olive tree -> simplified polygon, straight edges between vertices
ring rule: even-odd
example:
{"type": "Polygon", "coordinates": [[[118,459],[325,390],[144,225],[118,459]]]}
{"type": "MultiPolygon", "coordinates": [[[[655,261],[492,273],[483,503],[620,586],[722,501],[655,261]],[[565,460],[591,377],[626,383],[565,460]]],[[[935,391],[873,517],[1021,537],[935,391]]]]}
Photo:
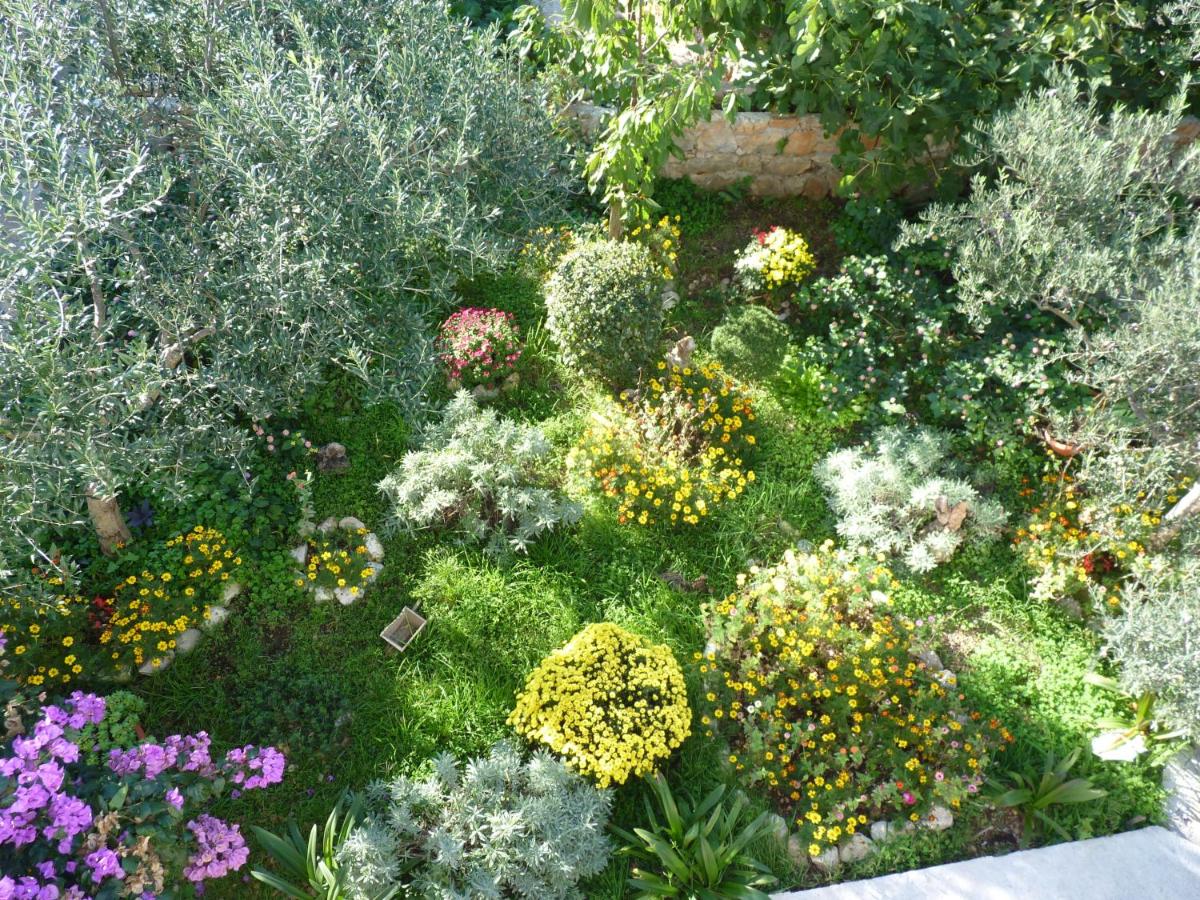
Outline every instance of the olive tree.
{"type": "MultiPolygon", "coordinates": [[[[1081,410],[1047,410],[1057,431],[1085,447],[1084,474],[1097,494],[1120,504],[1144,494],[1151,502],[1168,497],[1175,478],[1200,470],[1200,382],[1194,365],[1200,357],[1200,331],[1196,316],[1200,230],[1194,205],[1200,194],[1200,148],[1179,144],[1175,138],[1183,107],[1182,95],[1163,112],[1116,111],[1101,117],[1095,99],[1074,80],[1059,74],[1049,86],[980,128],[975,162],[982,166],[965,203],[934,205],[900,238],[902,243],[938,237],[954,252],[953,269],[962,310],[977,322],[1041,309],[1065,323],[1075,344],[1059,359],[1069,376],[1089,387],[1097,400],[1081,410]]],[[[1168,541],[1184,518],[1200,508],[1200,490],[1177,499],[1158,542],[1168,541]]]]}
{"type": "Polygon", "coordinates": [[[217,0],[0,0],[0,551],[8,572],[27,570],[30,554],[51,563],[47,544],[57,530],[91,519],[106,550],[128,537],[118,500],[131,484],[148,482],[187,494],[189,464],[205,455],[229,456],[245,448],[245,420],[293,410],[332,366],[360,375],[365,393],[416,402],[428,376],[430,317],[448,302],[457,277],[498,261],[509,243],[561,202],[560,148],[544,111],[492,31],[474,32],[451,18],[444,3],[427,0],[352,0],[348,2],[217,0]]]}

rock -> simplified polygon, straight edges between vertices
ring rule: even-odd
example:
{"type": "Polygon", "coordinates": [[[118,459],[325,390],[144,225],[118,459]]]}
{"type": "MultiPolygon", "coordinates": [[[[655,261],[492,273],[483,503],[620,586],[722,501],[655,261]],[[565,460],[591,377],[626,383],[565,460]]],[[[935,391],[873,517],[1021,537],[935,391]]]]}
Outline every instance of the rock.
{"type": "Polygon", "coordinates": [[[151,675],[156,674],[168,668],[173,660],[175,655],[174,651],[168,651],[162,657],[148,661],[138,668],[138,672],[143,675],[151,675]]]}
{"type": "Polygon", "coordinates": [[[318,531],[323,534],[327,534],[337,529],[338,525],[338,521],[336,517],[331,516],[320,523],[317,527],[318,531]]]}
{"type": "Polygon", "coordinates": [[[860,833],[855,833],[845,841],[841,843],[838,850],[840,862],[844,864],[852,863],[864,859],[875,851],[875,845],[871,839],[860,833]]]}
{"type": "Polygon", "coordinates": [[[957,676],[951,671],[947,669],[942,669],[933,675],[934,679],[944,688],[949,690],[957,686],[957,676]]]}
{"type": "Polygon", "coordinates": [[[375,562],[370,562],[363,567],[371,569],[371,574],[364,579],[364,584],[369,584],[375,580],[383,570],[382,564],[375,562]]]}
{"type": "Polygon", "coordinates": [[[368,556],[372,561],[379,562],[384,558],[384,548],[380,540],[375,533],[371,532],[365,536],[363,541],[368,556]]]}
{"type": "Polygon", "coordinates": [[[498,397],[500,392],[498,388],[490,387],[481,384],[473,387],[470,392],[471,396],[477,401],[488,400],[498,397]]]}
{"type": "Polygon", "coordinates": [[[176,649],[181,654],[190,653],[198,644],[202,636],[202,632],[198,629],[193,628],[189,628],[179,635],[176,640],[176,649]]]}
{"type": "Polygon", "coordinates": [[[1139,733],[1131,739],[1126,739],[1126,734],[1118,730],[1112,730],[1101,733],[1092,739],[1091,746],[1093,753],[1099,758],[1106,761],[1115,761],[1132,762],[1147,750],[1143,735],[1139,733]]]}
{"type": "Polygon", "coordinates": [[[221,605],[214,605],[209,608],[206,621],[202,627],[210,629],[218,626],[228,618],[229,614],[229,609],[221,605]]]}
{"type": "Polygon", "coordinates": [[[309,550],[308,544],[305,543],[292,548],[289,552],[293,559],[295,559],[299,565],[303,567],[306,563],[309,550]]]}
{"type": "Polygon", "coordinates": [[[236,582],[229,582],[226,585],[222,594],[222,602],[226,603],[230,602],[235,598],[240,595],[243,589],[242,585],[236,582]]]}
{"type": "Polygon", "coordinates": [[[314,593],[314,598],[317,603],[327,602],[335,597],[333,591],[327,587],[317,587],[314,593]]]}
{"type": "Polygon", "coordinates": [[[787,840],[787,850],[788,856],[792,863],[798,868],[806,868],[812,861],[809,856],[806,845],[803,841],[800,835],[791,835],[787,840]]]}
{"type": "Polygon", "coordinates": [[[666,360],[669,366],[685,367],[690,364],[691,357],[696,348],[696,342],[694,338],[690,336],[685,336],[676,342],[666,356],[666,360]]]}
{"type": "Polygon", "coordinates": [[[932,831],[942,831],[951,827],[954,822],[953,814],[946,807],[939,805],[935,805],[930,810],[920,821],[920,827],[932,831]]]}
{"type": "Polygon", "coordinates": [[[830,847],[819,855],[810,857],[811,863],[817,868],[823,872],[828,873],[833,871],[839,864],[840,860],[839,851],[837,847],[830,847]]]}
{"type": "Polygon", "coordinates": [[[878,842],[884,842],[896,834],[890,823],[884,820],[880,820],[870,823],[870,836],[873,841],[878,842]]]}
{"type": "Polygon", "coordinates": [[[361,587],[357,594],[351,592],[350,588],[346,587],[339,587],[334,590],[334,596],[341,605],[346,606],[353,604],[361,595],[361,587]]]}
{"type": "Polygon", "coordinates": [[[1081,604],[1076,598],[1067,596],[1057,598],[1053,601],[1055,606],[1059,608],[1067,617],[1077,622],[1083,622],[1086,618],[1085,613],[1081,604]]]}
{"type": "Polygon", "coordinates": [[[1165,809],[1167,827],[1193,843],[1200,844],[1200,749],[1187,748],[1174,755],[1165,766],[1163,773],[1163,786],[1168,794],[1165,809]]]}
{"type": "Polygon", "coordinates": [[[317,464],[319,471],[328,473],[345,471],[350,465],[345,446],[339,443],[330,442],[319,449],[317,456],[318,460],[317,464]]]}
{"type": "Polygon", "coordinates": [[[505,378],[501,384],[500,390],[506,393],[514,391],[519,387],[520,381],[520,372],[513,372],[505,378]]]}
{"type": "Polygon", "coordinates": [[[769,820],[771,824],[771,832],[778,842],[782,845],[786,845],[790,848],[789,832],[787,822],[779,814],[772,814],[769,820]]]}
{"type": "Polygon", "coordinates": [[[365,525],[362,521],[355,517],[347,516],[341,519],[338,523],[338,527],[344,530],[353,531],[360,529],[365,529],[365,525]]]}
{"type": "Polygon", "coordinates": [[[930,672],[937,672],[946,669],[937,653],[931,649],[922,649],[916,650],[910,649],[909,653],[912,657],[925,664],[925,665],[930,672]]]}

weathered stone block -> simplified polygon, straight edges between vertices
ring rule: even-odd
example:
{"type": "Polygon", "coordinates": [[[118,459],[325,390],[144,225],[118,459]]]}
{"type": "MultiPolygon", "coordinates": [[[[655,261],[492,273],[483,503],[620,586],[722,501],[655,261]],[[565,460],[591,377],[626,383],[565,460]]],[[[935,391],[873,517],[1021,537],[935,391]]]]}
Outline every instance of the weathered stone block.
{"type": "Polygon", "coordinates": [[[761,161],[762,170],[765,174],[785,176],[795,176],[804,174],[812,170],[815,165],[814,161],[806,156],[785,156],[771,156],[761,161]]]}

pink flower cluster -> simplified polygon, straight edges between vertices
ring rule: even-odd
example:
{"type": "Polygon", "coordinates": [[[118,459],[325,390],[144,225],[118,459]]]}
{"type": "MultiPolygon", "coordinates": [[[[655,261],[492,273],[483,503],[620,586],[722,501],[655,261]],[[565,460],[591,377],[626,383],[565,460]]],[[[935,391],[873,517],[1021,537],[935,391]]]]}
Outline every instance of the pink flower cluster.
{"type": "Polygon", "coordinates": [[[478,385],[493,386],[513,371],[522,353],[519,329],[512,314],[498,309],[471,307],[457,310],[441,326],[437,344],[439,357],[447,367],[450,379],[469,387],[478,385]]]}

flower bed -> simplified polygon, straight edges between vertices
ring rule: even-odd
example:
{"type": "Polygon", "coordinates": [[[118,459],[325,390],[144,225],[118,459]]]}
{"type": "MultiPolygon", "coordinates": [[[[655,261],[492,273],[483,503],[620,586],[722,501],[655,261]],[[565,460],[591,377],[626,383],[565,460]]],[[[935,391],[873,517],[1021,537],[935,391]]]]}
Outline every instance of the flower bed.
{"type": "Polygon", "coordinates": [[[965,710],[955,676],[912,655],[921,645],[925,623],[912,622],[891,611],[888,593],[895,586],[890,573],[877,563],[857,560],[827,544],[810,556],[789,552],[779,565],[740,578],[740,589],[708,610],[709,647],[696,657],[708,685],[706,713],[701,721],[709,736],[722,735],[730,744],[729,762],[743,782],[765,791],[785,818],[798,826],[800,841],[816,858],[877,821],[895,820],[897,829],[927,819],[938,822],[980,788],[989,757],[1008,737],[1000,724],[965,710]]]}
{"type": "Polygon", "coordinates": [[[384,547],[376,534],[368,530],[361,521],[353,517],[330,517],[317,526],[316,533],[292,550],[292,555],[302,568],[296,572],[295,584],[310,590],[318,603],[335,599],[343,605],[350,605],[360,598],[383,570],[384,547]]]}
{"type": "Polygon", "coordinates": [[[659,362],[657,375],[650,378],[642,392],[624,392],[617,408],[593,420],[572,457],[572,465],[606,496],[616,500],[619,523],[649,525],[660,523],[696,525],[716,507],[739,496],[756,477],[746,461],[758,439],[750,432],[756,417],[750,397],[714,362],[697,365],[659,362]]]}

